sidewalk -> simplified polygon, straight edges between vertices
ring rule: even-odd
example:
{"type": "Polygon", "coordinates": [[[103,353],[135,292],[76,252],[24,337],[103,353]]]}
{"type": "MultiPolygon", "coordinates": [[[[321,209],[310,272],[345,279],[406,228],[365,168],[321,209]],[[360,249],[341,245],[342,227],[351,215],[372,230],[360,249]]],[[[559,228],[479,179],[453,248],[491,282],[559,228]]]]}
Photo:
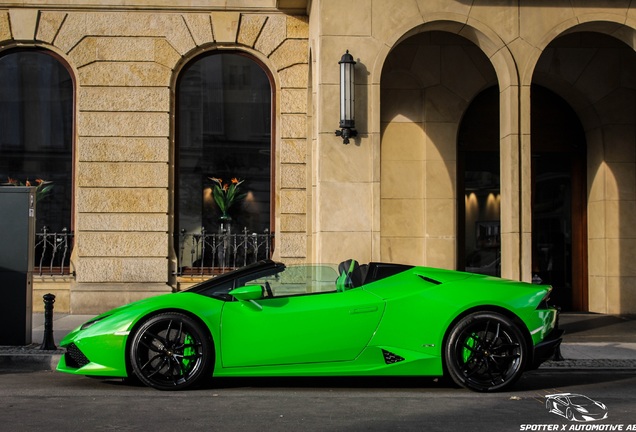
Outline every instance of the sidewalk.
{"type": "MultiPolygon", "coordinates": [[[[565,332],[561,347],[562,361],[547,361],[539,369],[603,369],[636,370],[636,317],[624,317],[584,313],[563,313],[560,318],[560,326],[565,332]]],[[[46,370],[54,370],[64,350],[58,347],[61,339],[69,332],[93,317],[92,315],[84,315],[54,314],[53,335],[57,350],[40,350],[44,335],[44,313],[34,313],[33,318],[32,344],[27,346],[0,346],[0,370],[23,371],[46,370]]]]}

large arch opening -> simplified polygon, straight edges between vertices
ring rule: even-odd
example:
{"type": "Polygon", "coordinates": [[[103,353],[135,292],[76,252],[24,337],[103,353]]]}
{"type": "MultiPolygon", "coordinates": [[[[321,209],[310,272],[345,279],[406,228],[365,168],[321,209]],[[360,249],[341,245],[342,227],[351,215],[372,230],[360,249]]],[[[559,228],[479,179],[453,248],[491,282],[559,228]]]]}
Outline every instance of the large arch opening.
{"type": "Polygon", "coordinates": [[[273,149],[273,102],[272,81],[262,65],[250,56],[240,52],[214,51],[199,56],[186,65],[178,79],[176,92],[175,235],[175,248],[180,255],[180,267],[198,266],[212,268],[222,265],[235,266],[255,257],[246,256],[254,252],[243,247],[239,261],[228,262],[224,254],[238,249],[229,245],[220,246],[213,242],[227,240],[206,237],[207,234],[263,233],[271,231],[274,222],[273,177],[272,161],[273,149]],[[203,248],[208,245],[207,257],[203,248]]]}

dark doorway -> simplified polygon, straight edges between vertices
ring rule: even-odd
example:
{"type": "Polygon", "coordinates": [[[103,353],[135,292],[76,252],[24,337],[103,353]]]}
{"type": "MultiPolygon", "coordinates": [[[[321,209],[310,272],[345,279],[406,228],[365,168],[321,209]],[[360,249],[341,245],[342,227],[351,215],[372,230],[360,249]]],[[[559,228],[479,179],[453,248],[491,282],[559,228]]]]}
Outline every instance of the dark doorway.
{"type": "Polygon", "coordinates": [[[467,110],[460,126],[458,140],[458,269],[481,274],[501,276],[500,211],[499,107],[499,96],[498,87],[494,86],[484,91],[475,98],[467,110]]]}
{"type": "Polygon", "coordinates": [[[531,129],[532,137],[532,252],[533,280],[552,285],[554,289],[552,296],[553,302],[566,310],[587,310],[587,232],[585,158],[586,150],[584,130],[576,114],[564,100],[548,89],[534,85],[532,89],[531,129]]]}

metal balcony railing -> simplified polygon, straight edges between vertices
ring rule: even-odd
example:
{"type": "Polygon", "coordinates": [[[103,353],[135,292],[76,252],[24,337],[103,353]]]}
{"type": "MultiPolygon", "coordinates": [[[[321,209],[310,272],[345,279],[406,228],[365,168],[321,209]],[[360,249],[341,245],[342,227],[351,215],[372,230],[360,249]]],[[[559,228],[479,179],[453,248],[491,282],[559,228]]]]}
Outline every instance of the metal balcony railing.
{"type": "Polygon", "coordinates": [[[65,228],[60,232],[49,232],[48,227],[44,226],[42,231],[35,234],[36,238],[34,268],[34,272],[40,276],[69,275],[72,273],[70,269],[70,254],[73,246],[74,234],[65,228]]]}
{"type": "Polygon", "coordinates": [[[246,227],[241,234],[232,234],[226,231],[218,233],[209,233],[203,227],[199,234],[187,233],[183,229],[179,235],[177,276],[210,276],[223,273],[270,257],[273,249],[274,234],[266,230],[262,234],[256,233],[249,233],[246,227]]]}

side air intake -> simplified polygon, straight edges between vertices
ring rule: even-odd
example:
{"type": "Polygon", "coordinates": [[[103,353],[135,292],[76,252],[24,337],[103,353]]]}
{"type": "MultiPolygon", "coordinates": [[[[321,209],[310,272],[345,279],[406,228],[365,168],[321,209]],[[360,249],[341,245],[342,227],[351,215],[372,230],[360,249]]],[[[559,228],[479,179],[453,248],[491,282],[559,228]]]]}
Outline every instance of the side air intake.
{"type": "Polygon", "coordinates": [[[400,362],[405,360],[404,358],[398,355],[383,349],[382,351],[384,358],[386,364],[392,364],[400,362]]]}

